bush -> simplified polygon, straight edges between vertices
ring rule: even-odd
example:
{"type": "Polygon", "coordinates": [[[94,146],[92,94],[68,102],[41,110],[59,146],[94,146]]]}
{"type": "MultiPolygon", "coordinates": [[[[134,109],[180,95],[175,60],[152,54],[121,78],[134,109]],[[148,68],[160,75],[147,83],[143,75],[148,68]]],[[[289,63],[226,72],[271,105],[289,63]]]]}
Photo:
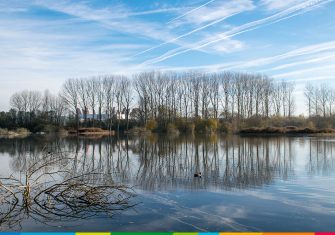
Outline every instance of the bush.
{"type": "Polygon", "coordinates": [[[154,120],[149,120],[148,122],[147,120],[146,129],[152,131],[156,129],[157,127],[158,126],[156,121],[154,120]]]}
{"type": "Polygon", "coordinates": [[[58,128],[53,125],[48,125],[50,124],[46,125],[45,125],[43,129],[43,132],[49,133],[53,133],[57,131],[58,128]]]}
{"type": "Polygon", "coordinates": [[[244,126],[247,127],[262,127],[263,124],[262,119],[262,118],[257,116],[253,116],[245,120],[244,126]]]}
{"type": "Polygon", "coordinates": [[[218,130],[223,133],[233,133],[233,131],[232,124],[228,122],[221,122],[219,125],[218,130]]]}
{"type": "Polygon", "coordinates": [[[184,119],[177,119],[175,123],[176,127],[180,132],[185,133],[194,133],[195,125],[192,121],[187,121],[184,119]]]}
{"type": "Polygon", "coordinates": [[[218,126],[218,120],[213,119],[209,119],[208,121],[207,119],[207,126],[212,130],[217,130],[218,126]]]}
{"type": "Polygon", "coordinates": [[[140,127],[133,127],[133,128],[127,131],[126,133],[132,135],[144,135],[151,134],[151,131],[148,130],[144,128],[140,127]]]}
{"type": "Polygon", "coordinates": [[[315,128],[315,126],[313,122],[312,121],[308,121],[307,123],[307,127],[313,129],[315,128]]]}
{"type": "Polygon", "coordinates": [[[8,129],[4,129],[0,128],[0,135],[7,135],[8,133],[8,129]]]}
{"type": "Polygon", "coordinates": [[[93,133],[98,132],[104,132],[104,130],[100,128],[96,128],[90,127],[92,128],[79,128],[78,131],[79,133],[83,133],[87,132],[85,133],[89,132],[93,133]]]}
{"type": "Polygon", "coordinates": [[[215,132],[218,128],[218,121],[214,119],[209,119],[205,120],[197,119],[195,122],[195,128],[196,132],[203,133],[210,133],[215,132]]]}
{"type": "Polygon", "coordinates": [[[25,128],[18,128],[14,131],[19,134],[24,134],[29,133],[29,130],[25,128]]]}
{"type": "Polygon", "coordinates": [[[194,133],[195,129],[195,124],[192,122],[187,122],[185,130],[186,133],[194,133]]]}
{"type": "Polygon", "coordinates": [[[171,123],[170,122],[167,126],[166,130],[168,134],[172,134],[176,135],[174,134],[179,134],[179,131],[175,125],[171,123]]]}

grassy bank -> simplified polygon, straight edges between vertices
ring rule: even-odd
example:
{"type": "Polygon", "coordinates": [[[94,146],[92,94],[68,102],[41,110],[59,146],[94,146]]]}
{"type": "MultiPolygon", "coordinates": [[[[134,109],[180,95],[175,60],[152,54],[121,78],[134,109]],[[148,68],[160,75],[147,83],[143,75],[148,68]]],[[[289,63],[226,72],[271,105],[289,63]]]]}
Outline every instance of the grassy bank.
{"type": "Polygon", "coordinates": [[[89,128],[80,128],[77,130],[73,130],[75,129],[68,130],[68,134],[71,135],[88,136],[103,136],[114,135],[115,133],[115,131],[110,131],[99,128],[96,128],[93,127],[89,128]]]}
{"type": "Polygon", "coordinates": [[[0,137],[7,137],[11,138],[16,137],[25,137],[31,134],[28,129],[22,128],[18,128],[14,130],[11,130],[0,128],[0,137]]]}
{"type": "Polygon", "coordinates": [[[325,134],[335,134],[335,129],[331,129],[329,128],[325,129],[307,128],[298,128],[294,126],[290,126],[288,127],[273,127],[259,128],[255,127],[242,129],[237,133],[243,135],[243,134],[247,135],[251,134],[262,135],[304,135],[325,134]]]}

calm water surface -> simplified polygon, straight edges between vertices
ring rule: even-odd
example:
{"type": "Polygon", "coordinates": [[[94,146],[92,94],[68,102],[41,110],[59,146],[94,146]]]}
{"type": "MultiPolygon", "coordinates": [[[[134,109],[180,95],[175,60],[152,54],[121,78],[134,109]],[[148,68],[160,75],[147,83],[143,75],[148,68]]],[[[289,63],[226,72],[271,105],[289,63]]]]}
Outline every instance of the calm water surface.
{"type": "Polygon", "coordinates": [[[0,176],[3,187],[0,188],[0,230],[5,231],[181,231],[335,231],[335,138],[327,137],[274,137],[268,138],[248,137],[162,137],[152,136],[144,138],[120,138],[88,139],[45,137],[31,137],[23,139],[0,139],[0,176]],[[202,178],[194,178],[194,172],[202,172],[202,178]]]}

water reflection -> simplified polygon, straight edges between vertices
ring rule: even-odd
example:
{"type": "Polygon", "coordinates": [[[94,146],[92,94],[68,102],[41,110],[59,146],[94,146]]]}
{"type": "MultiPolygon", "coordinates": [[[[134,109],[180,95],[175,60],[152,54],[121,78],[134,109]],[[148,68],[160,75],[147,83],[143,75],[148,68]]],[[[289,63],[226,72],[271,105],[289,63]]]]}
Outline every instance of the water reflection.
{"type": "Polygon", "coordinates": [[[321,139],[309,139],[309,160],[307,166],[308,174],[311,176],[317,175],[328,176],[334,173],[335,165],[335,160],[334,156],[335,152],[335,140],[333,139],[319,138],[321,139]]]}
{"type": "Polygon", "coordinates": [[[58,141],[54,141],[43,146],[38,144],[33,149],[29,140],[27,141],[15,142],[12,146],[16,147],[17,152],[11,149],[10,154],[14,153],[13,160],[11,165],[14,169],[14,173],[9,175],[0,177],[0,229],[6,231],[20,228],[22,221],[31,219],[50,226],[58,223],[74,221],[99,216],[111,217],[117,212],[125,210],[136,205],[129,200],[135,195],[129,187],[121,184],[117,184],[111,179],[109,175],[99,172],[97,168],[92,168],[84,172],[74,171],[74,166],[76,168],[77,156],[63,148],[58,141]]]}
{"type": "MultiPolygon", "coordinates": [[[[167,190],[179,188],[188,189],[201,189],[210,188],[226,190],[251,187],[256,187],[271,183],[275,178],[286,179],[295,177],[294,163],[296,156],[303,154],[298,152],[295,138],[251,138],[227,137],[221,138],[214,136],[206,138],[196,137],[185,137],[171,138],[153,136],[146,138],[124,138],[119,140],[111,138],[99,139],[56,138],[48,139],[13,139],[1,140],[0,153],[8,153],[11,158],[10,167],[13,172],[25,172],[34,162],[45,161],[45,152],[61,163],[61,159],[67,159],[65,164],[59,166],[74,174],[83,174],[95,171],[101,173],[110,180],[114,182],[132,185],[145,190],[167,190]],[[193,178],[194,172],[202,172],[203,178],[193,178]]],[[[309,150],[309,160],[306,166],[310,175],[321,174],[328,174],[334,170],[334,163],[333,150],[335,142],[325,141],[321,139],[300,139],[300,144],[307,145],[309,150]]]]}
{"type": "Polygon", "coordinates": [[[93,139],[81,138],[33,137],[22,139],[0,139],[0,157],[9,159],[8,165],[0,165],[0,230],[19,230],[23,220],[32,220],[53,226],[62,225],[89,217],[109,217],[133,207],[139,202],[134,200],[135,195],[145,191],[152,192],[151,197],[161,197],[153,192],[184,191],[196,190],[205,192],[222,191],[244,191],[246,194],[248,189],[257,189],[267,185],[274,185],[278,180],[289,181],[305,174],[309,177],[331,175],[335,168],[334,150],[335,142],[330,138],[255,138],[251,138],[208,136],[204,137],[186,136],[171,138],[164,136],[152,136],[140,138],[125,137],[118,139],[113,138],[93,139]],[[202,172],[202,178],[194,178],[194,172],[202,172]]]}

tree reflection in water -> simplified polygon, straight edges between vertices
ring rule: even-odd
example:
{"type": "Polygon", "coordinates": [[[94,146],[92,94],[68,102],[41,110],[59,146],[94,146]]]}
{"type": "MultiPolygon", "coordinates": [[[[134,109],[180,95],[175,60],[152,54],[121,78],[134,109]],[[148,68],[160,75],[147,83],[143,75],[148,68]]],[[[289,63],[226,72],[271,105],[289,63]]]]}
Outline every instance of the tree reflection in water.
{"type": "Polygon", "coordinates": [[[171,138],[160,136],[150,136],[141,138],[135,138],[126,137],[118,139],[112,138],[94,139],[62,138],[50,138],[4,139],[0,140],[0,153],[8,153],[11,158],[10,167],[13,174],[9,177],[1,179],[1,228],[13,226],[24,218],[28,216],[45,223],[51,220],[62,220],[87,218],[102,214],[106,216],[113,215],[116,211],[126,209],[134,205],[131,201],[135,193],[128,187],[152,191],[183,189],[184,190],[241,190],[252,187],[259,187],[272,183],[277,177],[284,180],[295,177],[294,167],[297,157],[309,157],[306,166],[310,175],[319,174],[327,174],[335,169],[333,151],[335,142],[328,141],[318,138],[313,139],[276,137],[270,138],[243,138],[235,136],[226,137],[210,136],[203,137],[185,136],[171,138]],[[300,153],[299,148],[300,144],[311,151],[300,153]],[[202,179],[194,178],[194,172],[202,172],[202,179]],[[309,156],[300,156],[308,152],[309,156]]]}
{"type": "Polygon", "coordinates": [[[64,221],[83,219],[98,216],[112,216],[116,213],[134,206],[129,200],[135,195],[132,189],[125,185],[115,184],[109,176],[94,170],[84,172],[80,174],[72,171],[72,164],[76,161],[71,153],[66,154],[60,149],[43,149],[38,155],[34,151],[28,155],[24,165],[22,165],[20,170],[12,175],[0,178],[0,226],[1,230],[9,230],[17,228],[24,219],[31,218],[39,222],[46,224],[64,221]]]}

